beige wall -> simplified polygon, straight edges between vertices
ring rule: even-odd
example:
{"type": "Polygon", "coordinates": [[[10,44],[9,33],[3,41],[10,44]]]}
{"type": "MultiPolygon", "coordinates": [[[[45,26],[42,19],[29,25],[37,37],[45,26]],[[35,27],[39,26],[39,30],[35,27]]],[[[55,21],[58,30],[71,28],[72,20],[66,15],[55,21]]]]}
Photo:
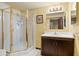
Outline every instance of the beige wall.
{"type": "MultiPolygon", "coordinates": [[[[60,6],[58,5],[53,5],[45,7],[42,7],[30,10],[30,11],[34,13],[35,17],[37,15],[43,15],[43,24],[36,24],[36,32],[35,36],[36,34],[35,39],[35,44],[36,42],[35,46],[36,44],[36,48],[41,48],[41,36],[44,32],[51,31],[66,31],[64,32],[68,31],[66,32],[72,31],[71,28],[71,4],[69,3],[62,3],[59,5],[62,5],[65,13],[66,13],[66,20],[67,18],[66,23],[66,28],[65,28],[62,30],[57,30],[59,29],[54,30],[50,30],[47,26],[48,22],[47,24],[47,20],[46,18],[47,10],[51,7],[60,6]]],[[[35,18],[35,20],[36,20],[36,19],[35,18]]]]}
{"type": "Polygon", "coordinates": [[[77,4],[77,26],[79,26],[79,1],[77,4]]]}
{"type": "MultiPolygon", "coordinates": [[[[41,44],[41,39],[40,41],[41,37],[40,35],[44,32],[44,23],[42,24],[38,24],[34,25],[36,26],[35,31],[35,36],[36,34],[35,39],[35,44],[37,48],[39,46],[40,48],[41,44]]],[[[44,10],[43,12],[44,9],[34,9],[36,10],[31,10],[31,12],[29,10],[30,13],[33,12],[35,16],[37,15],[44,14],[44,10]]],[[[30,15],[29,15],[31,19],[32,14],[31,17],[30,15]]],[[[35,19],[34,17],[32,20],[35,19]]],[[[36,21],[34,22],[36,23],[36,21]]],[[[31,30],[33,30],[32,28],[31,30]]],[[[43,17],[43,19],[44,19],[44,18],[43,17]]],[[[32,25],[32,24],[31,23],[31,25],[32,25]]],[[[29,30],[29,32],[30,32],[30,31],[29,30]]],[[[30,34],[30,36],[31,36],[31,35],[30,34]]]]}
{"type": "MultiPolygon", "coordinates": [[[[79,56],[79,34],[75,34],[75,55],[78,56],[79,56]]],[[[79,33],[79,1],[77,4],[77,13],[76,11],[77,16],[77,20],[76,29],[76,33],[79,33]]]]}

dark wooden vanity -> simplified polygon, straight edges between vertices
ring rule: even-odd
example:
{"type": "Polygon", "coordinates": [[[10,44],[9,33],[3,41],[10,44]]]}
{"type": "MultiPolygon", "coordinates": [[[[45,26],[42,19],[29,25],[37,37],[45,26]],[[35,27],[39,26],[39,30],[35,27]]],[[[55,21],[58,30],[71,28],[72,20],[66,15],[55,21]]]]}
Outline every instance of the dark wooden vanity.
{"type": "Polygon", "coordinates": [[[41,48],[42,46],[41,55],[46,56],[73,56],[74,52],[74,38],[68,38],[56,37],[52,37],[42,36],[41,39],[42,43],[40,44],[42,44],[41,48]]]}

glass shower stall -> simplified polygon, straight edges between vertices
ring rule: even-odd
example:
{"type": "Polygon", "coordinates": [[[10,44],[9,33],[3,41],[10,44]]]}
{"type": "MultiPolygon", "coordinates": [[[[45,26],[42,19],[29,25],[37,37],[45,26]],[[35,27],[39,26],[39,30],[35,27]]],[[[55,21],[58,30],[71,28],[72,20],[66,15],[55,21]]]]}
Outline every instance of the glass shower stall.
{"type": "MultiPolygon", "coordinates": [[[[27,42],[26,29],[26,17],[25,13],[19,10],[12,8],[5,8],[7,9],[3,9],[2,12],[2,30],[3,28],[2,33],[3,36],[2,37],[3,44],[2,45],[3,49],[7,50],[7,52],[13,52],[20,51],[26,49],[27,49],[27,42]]],[[[0,21],[1,21],[1,20],[0,19],[0,21]]],[[[0,22],[0,24],[1,24],[1,23],[0,22]]],[[[0,29],[0,31],[1,31],[1,30],[0,29]]]]}

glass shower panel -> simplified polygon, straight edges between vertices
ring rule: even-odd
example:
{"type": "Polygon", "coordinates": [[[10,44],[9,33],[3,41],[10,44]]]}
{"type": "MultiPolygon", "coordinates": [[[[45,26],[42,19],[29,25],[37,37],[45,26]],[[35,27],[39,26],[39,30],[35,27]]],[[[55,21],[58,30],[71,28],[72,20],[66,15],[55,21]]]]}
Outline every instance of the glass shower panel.
{"type": "Polygon", "coordinates": [[[3,12],[3,17],[4,29],[4,49],[7,49],[5,50],[10,51],[10,13],[6,11],[3,12]]]}
{"type": "Polygon", "coordinates": [[[0,49],[2,49],[2,11],[0,9],[0,49]]]}
{"type": "Polygon", "coordinates": [[[14,14],[13,17],[13,26],[14,30],[13,35],[13,43],[14,51],[18,51],[26,49],[25,48],[25,43],[23,35],[23,29],[24,31],[23,26],[23,22],[24,24],[23,20],[24,19],[20,16],[16,14],[14,14]]]}

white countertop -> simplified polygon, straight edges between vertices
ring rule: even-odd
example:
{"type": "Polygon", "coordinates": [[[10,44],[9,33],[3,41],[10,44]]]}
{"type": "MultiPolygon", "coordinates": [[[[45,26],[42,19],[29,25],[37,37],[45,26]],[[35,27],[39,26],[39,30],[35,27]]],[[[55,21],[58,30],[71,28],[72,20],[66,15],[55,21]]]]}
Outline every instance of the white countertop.
{"type": "Polygon", "coordinates": [[[42,34],[42,36],[51,37],[56,37],[69,38],[74,38],[74,37],[73,33],[69,32],[44,32],[46,33],[42,34]]]}

